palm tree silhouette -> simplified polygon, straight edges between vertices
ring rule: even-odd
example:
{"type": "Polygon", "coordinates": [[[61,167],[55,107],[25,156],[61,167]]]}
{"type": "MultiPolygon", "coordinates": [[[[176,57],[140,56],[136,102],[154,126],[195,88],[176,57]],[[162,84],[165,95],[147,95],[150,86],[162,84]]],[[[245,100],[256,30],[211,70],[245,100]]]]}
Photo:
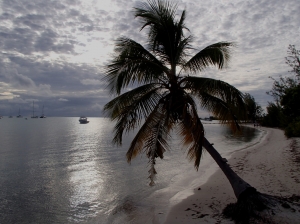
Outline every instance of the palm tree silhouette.
{"type": "MultiPolygon", "coordinates": [[[[142,29],[148,28],[148,37],[147,48],[131,39],[124,37],[119,38],[116,42],[115,55],[111,63],[106,66],[106,74],[105,79],[112,94],[116,94],[118,96],[106,104],[104,109],[113,120],[117,120],[113,142],[121,146],[123,133],[135,129],[139,124],[141,127],[132,142],[127,154],[128,162],[141,152],[146,152],[152,166],[149,172],[152,185],[154,181],[154,177],[156,173],[154,165],[157,157],[163,158],[163,154],[169,147],[167,141],[171,130],[177,126],[184,143],[188,148],[188,156],[194,163],[195,168],[198,169],[204,146],[213,157],[232,183],[231,176],[237,177],[231,171],[230,167],[225,163],[219,154],[204,137],[204,128],[197,112],[197,104],[207,110],[222,121],[231,124],[232,128],[239,128],[239,119],[245,119],[246,109],[242,93],[234,87],[223,81],[208,78],[193,76],[197,72],[202,71],[209,66],[214,65],[220,69],[224,68],[230,57],[230,49],[234,44],[227,42],[219,42],[206,47],[187,60],[191,46],[192,36],[183,34],[188,30],[184,23],[187,12],[183,11],[177,22],[176,17],[177,5],[172,3],[159,0],[141,4],[140,8],[135,8],[135,16],[142,21],[142,29]],[[130,85],[134,89],[126,91],[130,85]],[[122,89],[127,92],[122,93],[122,89]]],[[[234,190],[238,198],[242,190],[234,190]]]]}
{"type": "Polygon", "coordinates": [[[254,194],[256,190],[236,174],[205,137],[203,126],[197,112],[197,106],[204,108],[224,123],[229,124],[234,129],[238,129],[240,119],[245,119],[247,111],[242,93],[237,89],[228,83],[210,78],[195,76],[210,66],[215,66],[219,69],[223,69],[229,60],[231,55],[230,51],[234,44],[229,42],[220,42],[210,45],[199,51],[195,55],[190,56],[191,52],[196,50],[190,46],[193,39],[185,25],[186,10],[184,10],[176,21],[177,5],[168,1],[150,0],[134,9],[135,17],[141,21],[141,30],[147,29],[148,35],[147,45],[145,47],[131,39],[122,36],[116,40],[115,53],[112,60],[105,68],[105,80],[109,89],[116,97],[104,106],[104,110],[112,120],[116,121],[113,142],[118,145],[122,144],[123,133],[131,131],[138,127],[140,127],[126,154],[128,163],[140,153],[146,153],[150,163],[149,177],[150,185],[154,185],[154,177],[156,173],[155,164],[158,157],[162,159],[165,151],[169,149],[168,141],[172,130],[177,129],[186,147],[189,159],[193,161],[196,169],[198,169],[204,148],[213,158],[225,174],[232,186],[235,194],[238,199],[243,195],[254,194]]]}

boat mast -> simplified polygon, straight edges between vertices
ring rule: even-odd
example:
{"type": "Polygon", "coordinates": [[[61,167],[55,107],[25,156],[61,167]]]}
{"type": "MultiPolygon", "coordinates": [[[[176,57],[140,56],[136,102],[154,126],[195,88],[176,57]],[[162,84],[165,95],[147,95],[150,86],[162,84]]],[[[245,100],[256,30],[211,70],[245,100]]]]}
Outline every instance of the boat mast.
{"type": "Polygon", "coordinates": [[[32,117],[30,118],[38,118],[38,116],[35,116],[34,113],[34,100],[33,103],[33,108],[32,117]]]}

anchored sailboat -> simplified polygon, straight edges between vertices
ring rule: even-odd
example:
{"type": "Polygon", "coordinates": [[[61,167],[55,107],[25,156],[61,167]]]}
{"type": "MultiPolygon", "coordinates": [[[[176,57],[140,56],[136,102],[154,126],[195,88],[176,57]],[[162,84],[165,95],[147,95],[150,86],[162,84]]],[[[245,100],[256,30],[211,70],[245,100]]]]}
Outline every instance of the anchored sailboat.
{"type": "Polygon", "coordinates": [[[34,100],[33,102],[33,113],[31,118],[38,118],[38,116],[35,116],[34,113],[34,100]]]}
{"type": "Polygon", "coordinates": [[[22,115],[20,113],[20,107],[19,109],[19,114],[15,117],[20,118],[22,118],[22,115]]]}
{"type": "Polygon", "coordinates": [[[40,118],[46,118],[46,116],[44,114],[44,104],[42,110],[42,116],[41,114],[40,118]]]}

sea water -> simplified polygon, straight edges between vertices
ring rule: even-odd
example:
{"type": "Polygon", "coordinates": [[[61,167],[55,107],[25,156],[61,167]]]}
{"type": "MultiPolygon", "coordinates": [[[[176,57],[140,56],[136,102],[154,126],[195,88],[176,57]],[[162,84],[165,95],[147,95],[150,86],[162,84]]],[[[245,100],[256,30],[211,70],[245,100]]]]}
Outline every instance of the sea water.
{"type": "MultiPolygon", "coordinates": [[[[174,135],[170,145],[170,150],[165,153],[163,160],[157,160],[156,168],[158,173],[156,177],[155,186],[149,187],[148,170],[148,161],[145,155],[140,155],[128,165],[125,155],[134,134],[130,134],[124,137],[122,147],[117,147],[111,144],[113,136],[113,123],[107,118],[89,118],[90,124],[79,124],[78,118],[53,118],[39,119],[9,118],[5,117],[0,120],[0,223],[52,223],[162,223],[170,206],[187,196],[188,188],[192,194],[192,188],[197,186],[206,180],[217,167],[208,155],[204,154],[198,171],[194,170],[193,163],[188,161],[185,149],[180,146],[180,138],[174,135]]],[[[258,142],[263,133],[257,129],[245,127],[242,135],[233,135],[227,127],[209,123],[204,124],[207,138],[223,156],[228,157],[233,151],[247,147],[258,142]]]]}

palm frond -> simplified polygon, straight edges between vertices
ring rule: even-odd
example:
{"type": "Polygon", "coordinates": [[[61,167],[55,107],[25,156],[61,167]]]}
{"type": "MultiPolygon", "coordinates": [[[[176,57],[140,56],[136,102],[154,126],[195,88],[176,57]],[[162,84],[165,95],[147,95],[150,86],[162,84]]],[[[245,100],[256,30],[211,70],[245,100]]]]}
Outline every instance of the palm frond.
{"type": "MultiPolygon", "coordinates": [[[[159,24],[163,25],[163,22],[169,21],[173,22],[174,18],[176,14],[177,6],[177,4],[174,4],[168,1],[162,1],[160,0],[156,1],[152,0],[148,0],[146,4],[146,2],[140,4],[139,7],[134,8],[135,12],[135,17],[136,17],[140,18],[142,25],[142,26],[141,30],[148,26],[154,26],[159,24]]],[[[150,30],[149,33],[151,32],[150,30]]]]}
{"type": "Polygon", "coordinates": [[[152,186],[154,183],[155,176],[157,173],[155,169],[156,159],[158,157],[163,158],[163,153],[170,147],[167,143],[167,138],[169,137],[170,125],[168,121],[168,116],[166,116],[165,105],[165,101],[161,100],[157,106],[147,118],[133,140],[126,154],[128,163],[139,154],[144,151],[149,159],[150,168],[148,172],[149,172],[150,185],[152,186]]]}
{"type": "Polygon", "coordinates": [[[191,91],[199,100],[201,107],[209,111],[224,123],[230,124],[233,129],[239,128],[238,121],[246,119],[247,113],[246,105],[244,101],[244,97],[242,93],[237,89],[229,84],[225,82],[208,78],[196,77],[188,77],[184,80],[185,84],[185,88],[191,91]]]}
{"type": "Polygon", "coordinates": [[[238,89],[224,81],[214,79],[202,77],[188,76],[190,77],[186,77],[183,81],[185,86],[184,88],[189,90],[195,93],[199,92],[199,91],[208,93],[215,96],[220,98],[225,101],[229,103],[230,102],[237,104],[243,105],[244,103],[243,97],[243,93],[238,90],[238,89]]]}
{"type": "Polygon", "coordinates": [[[185,38],[183,32],[185,29],[188,30],[184,24],[186,12],[184,10],[181,15],[178,22],[175,18],[177,7],[177,5],[170,1],[148,1],[148,5],[146,2],[139,8],[135,8],[135,16],[139,18],[142,23],[142,29],[149,26],[148,37],[148,43],[152,52],[164,62],[170,64],[168,65],[175,66],[178,62],[178,61],[184,57],[184,49],[188,44],[191,38],[185,38]]]}
{"type": "Polygon", "coordinates": [[[189,36],[185,38],[182,38],[180,42],[177,44],[175,58],[175,64],[178,65],[182,66],[182,67],[186,64],[186,60],[185,59],[188,55],[186,49],[189,49],[190,47],[190,43],[192,40],[192,36],[189,36]]]}
{"type": "MultiPolygon", "coordinates": [[[[140,105],[135,103],[137,103],[137,101],[141,103],[149,97],[151,98],[152,94],[154,94],[152,99],[150,100],[154,100],[157,99],[158,90],[160,89],[160,85],[156,83],[152,83],[150,84],[146,84],[131,90],[115,98],[106,104],[105,104],[103,109],[105,114],[109,116],[112,120],[115,120],[122,112],[122,111],[130,106],[135,105],[140,105]]],[[[146,116],[147,112],[152,107],[147,107],[143,106],[141,109],[145,108],[145,112],[141,111],[142,116],[146,116]]]]}
{"type": "MultiPolygon", "coordinates": [[[[167,117],[166,114],[162,111],[164,111],[164,104],[165,104],[163,99],[160,100],[160,101],[151,113],[146,119],[144,123],[140,129],[139,130],[132,142],[126,154],[127,160],[129,162],[134,158],[140,153],[141,153],[145,145],[148,140],[149,136],[155,132],[155,127],[157,130],[157,127],[161,128],[162,127],[157,125],[164,120],[165,122],[167,117]]],[[[162,145],[162,149],[168,145],[164,145],[164,141],[161,141],[162,145]]],[[[164,125],[166,126],[164,130],[169,130],[169,125],[164,125]]],[[[161,153],[156,154],[161,156],[161,153]]],[[[149,145],[148,143],[148,147],[149,149],[149,145]]]]}
{"type": "Polygon", "coordinates": [[[165,113],[161,112],[161,118],[155,122],[152,126],[152,130],[149,134],[144,146],[144,149],[149,159],[150,168],[148,172],[149,172],[150,185],[153,185],[155,176],[157,173],[155,169],[156,159],[156,158],[160,157],[159,158],[163,159],[163,155],[165,151],[169,149],[169,144],[168,146],[167,140],[169,137],[169,131],[168,126],[170,125],[165,125],[166,121],[165,113]]]}
{"type": "Polygon", "coordinates": [[[110,64],[107,65],[105,69],[106,77],[105,75],[104,80],[108,83],[108,87],[112,93],[120,94],[122,89],[126,88],[129,85],[135,83],[141,83],[145,84],[153,82],[157,82],[158,78],[163,77],[164,73],[168,72],[168,69],[153,55],[143,47],[143,46],[128,38],[123,37],[118,39],[117,40],[115,51],[116,55],[110,64]]]}
{"type": "Polygon", "coordinates": [[[184,70],[187,71],[195,72],[202,71],[206,68],[211,65],[214,65],[221,69],[226,66],[230,59],[231,48],[235,45],[234,44],[229,42],[221,42],[210,45],[199,52],[188,61],[184,66],[184,70]]]}
{"type": "Polygon", "coordinates": [[[194,101],[190,96],[186,96],[186,102],[183,114],[182,113],[182,118],[179,123],[179,135],[183,137],[183,144],[187,147],[187,151],[188,151],[187,155],[190,161],[194,161],[194,167],[198,170],[203,152],[202,142],[204,137],[204,128],[197,114],[197,110],[194,101]]]}
{"type": "Polygon", "coordinates": [[[211,112],[214,116],[218,118],[222,124],[226,124],[230,126],[233,131],[239,130],[240,129],[239,125],[240,121],[241,121],[245,120],[246,116],[246,111],[243,107],[243,105],[238,106],[238,105],[226,102],[221,99],[206,93],[202,93],[197,97],[200,99],[200,103],[202,107],[211,112]]]}
{"type": "Polygon", "coordinates": [[[175,48],[176,52],[175,57],[176,55],[175,60],[174,62],[178,65],[183,65],[187,62],[185,62],[185,58],[188,56],[187,51],[187,49],[191,49],[190,43],[192,42],[193,38],[191,35],[185,36],[183,35],[184,30],[190,31],[189,30],[185,25],[184,22],[186,17],[186,13],[185,10],[184,10],[178,23],[175,24],[175,27],[177,27],[175,37],[175,48]]]}
{"type": "Polygon", "coordinates": [[[137,127],[143,119],[147,117],[154,109],[162,96],[159,91],[161,89],[154,84],[149,84],[137,88],[125,93],[106,104],[104,108],[105,111],[110,117],[113,120],[118,119],[114,130],[115,134],[113,140],[114,143],[120,145],[122,144],[122,140],[123,132],[125,131],[127,132],[137,127]]]}

